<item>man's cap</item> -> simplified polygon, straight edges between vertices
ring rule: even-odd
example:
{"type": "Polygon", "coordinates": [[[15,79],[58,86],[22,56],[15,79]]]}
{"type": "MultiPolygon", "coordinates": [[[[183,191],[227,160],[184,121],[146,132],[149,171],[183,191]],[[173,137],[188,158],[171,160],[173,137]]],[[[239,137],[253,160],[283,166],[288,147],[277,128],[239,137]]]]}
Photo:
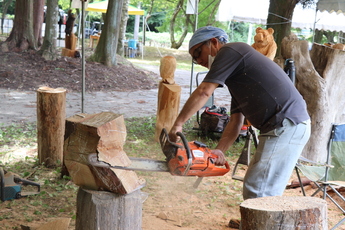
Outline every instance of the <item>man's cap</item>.
{"type": "Polygon", "coordinates": [[[212,38],[219,37],[223,37],[226,41],[228,40],[228,36],[225,31],[219,28],[211,26],[204,26],[206,27],[202,27],[195,31],[192,37],[189,42],[189,50],[194,46],[198,44],[208,40],[212,38]]]}

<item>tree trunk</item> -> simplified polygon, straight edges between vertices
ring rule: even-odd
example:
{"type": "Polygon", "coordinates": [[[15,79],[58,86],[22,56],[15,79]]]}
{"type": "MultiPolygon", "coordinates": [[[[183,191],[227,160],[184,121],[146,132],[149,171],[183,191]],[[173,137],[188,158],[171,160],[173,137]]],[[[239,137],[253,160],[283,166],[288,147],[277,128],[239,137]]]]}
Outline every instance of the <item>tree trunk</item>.
{"type": "Polygon", "coordinates": [[[321,198],[298,196],[300,197],[290,197],[278,196],[276,197],[264,197],[253,199],[249,199],[245,201],[240,205],[241,219],[241,230],[249,230],[258,229],[273,230],[277,229],[282,230],[308,229],[319,230],[328,230],[327,217],[327,202],[321,198]]]}
{"type": "Polygon", "coordinates": [[[66,90],[60,88],[54,89],[47,87],[40,87],[37,91],[37,132],[38,154],[39,162],[44,164],[49,167],[52,166],[61,166],[63,159],[63,149],[65,126],[65,122],[66,114],[65,110],[66,104],[66,90]]]}
{"type": "Polygon", "coordinates": [[[123,0],[109,0],[108,5],[105,23],[101,34],[99,42],[94,53],[90,58],[90,60],[101,63],[107,66],[112,66],[117,65],[116,53],[117,49],[118,39],[120,30],[118,25],[120,25],[121,16],[122,12],[123,0]]]}
{"type": "Polygon", "coordinates": [[[269,11],[267,19],[267,28],[273,28],[274,30],[274,34],[275,40],[277,44],[277,48],[276,57],[279,57],[281,53],[280,48],[281,50],[281,43],[284,37],[289,36],[291,32],[291,22],[289,23],[285,23],[289,20],[292,20],[293,12],[295,7],[299,0],[284,0],[286,1],[278,0],[270,0],[269,11]]]}
{"type": "Polygon", "coordinates": [[[296,69],[296,87],[304,98],[307,104],[308,112],[311,117],[312,131],[310,139],[303,151],[303,155],[309,159],[319,162],[325,162],[326,158],[327,146],[328,140],[330,136],[331,126],[332,123],[343,123],[345,120],[345,91],[343,87],[345,84],[345,65],[339,63],[345,63],[345,52],[341,50],[332,48],[314,43],[312,49],[309,54],[307,41],[299,41],[296,36],[292,35],[283,39],[282,46],[282,55],[284,59],[290,58],[294,60],[296,69]]]}
{"type": "MultiPolygon", "coordinates": [[[[33,10],[34,8],[33,20],[33,24],[34,36],[38,46],[39,48],[42,44],[42,26],[44,18],[44,14],[41,12],[44,12],[44,7],[45,1],[43,0],[35,0],[34,3],[33,10]]],[[[50,1],[47,2],[48,7],[47,7],[48,9],[50,1]]],[[[46,27],[46,31],[51,27],[46,27]]],[[[55,9],[58,7],[56,2],[56,8],[53,9],[55,9]]]]}
{"type": "Polygon", "coordinates": [[[126,166],[130,165],[131,161],[123,150],[123,146],[126,139],[126,129],[123,116],[109,112],[104,112],[97,114],[79,114],[71,117],[66,120],[66,126],[64,146],[64,163],[74,183],[79,186],[85,189],[108,191],[119,194],[127,194],[144,186],[145,180],[139,178],[134,171],[118,169],[99,167],[91,165],[88,160],[89,154],[97,154],[99,160],[107,162],[111,165],[126,166]]]}
{"type": "Polygon", "coordinates": [[[16,0],[15,10],[16,10],[13,27],[10,35],[7,39],[5,43],[2,44],[2,51],[14,51],[18,52],[30,49],[37,50],[37,41],[35,40],[33,28],[33,11],[34,13],[33,6],[34,0],[16,0]]]}
{"type": "MultiPolygon", "coordinates": [[[[56,39],[57,35],[56,32],[57,28],[56,19],[58,17],[58,13],[56,9],[58,8],[58,0],[51,0],[47,2],[47,4],[46,23],[45,34],[43,44],[39,53],[41,55],[46,59],[44,60],[56,60],[57,57],[56,52],[56,39]]],[[[39,34],[41,34],[41,31],[39,31],[39,34]]]]}
{"type": "Polygon", "coordinates": [[[128,18],[129,18],[128,13],[128,8],[129,0],[123,0],[123,4],[121,20],[119,35],[117,49],[117,54],[123,56],[124,54],[124,49],[123,45],[124,43],[126,30],[128,18]]]}
{"type": "Polygon", "coordinates": [[[179,12],[183,11],[183,8],[184,0],[179,0],[172,17],[170,24],[170,28],[169,32],[170,34],[171,48],[176,49],[178,49],[182,44],[188,32],[189,22],[190,15],[187,15],[184,10],[183,14],[179,12]],[[182,34],[179,40],[179,41],[176,42],[175,37],[175,31],[174,29],[176,25],[175,24],[177,17],[181,16],[182,14],[185,19],[185,23],[183,25],[182,34]]]}
{"type": "Polygon", "coordinates": [[[93,230],[97,229],[104,230],[141,230],[142,220],[142,192],[138,190],[126,195],[119,195],[108,192],[86,190],[79,188],[77,196],[76,230],[93,230]]]}

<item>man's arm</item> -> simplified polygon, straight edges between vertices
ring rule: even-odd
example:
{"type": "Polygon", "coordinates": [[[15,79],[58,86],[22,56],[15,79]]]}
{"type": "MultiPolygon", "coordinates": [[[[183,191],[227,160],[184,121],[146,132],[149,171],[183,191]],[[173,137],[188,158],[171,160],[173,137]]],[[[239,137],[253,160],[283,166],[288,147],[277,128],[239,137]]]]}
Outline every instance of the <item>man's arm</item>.
{"type": "Polygon", "coordinates": [[[202,82],[194,91],[188,99],[185,104],[178,116],[169,134],[171,140],[175,142],[178,138],[176,134],[176,132],[182,132],[182,127],[185,122],[189,119],[199,110],[205,105],[208,99],[212,94],[214,91],[218,86],[218,84],[216,83],[202,82]]]}

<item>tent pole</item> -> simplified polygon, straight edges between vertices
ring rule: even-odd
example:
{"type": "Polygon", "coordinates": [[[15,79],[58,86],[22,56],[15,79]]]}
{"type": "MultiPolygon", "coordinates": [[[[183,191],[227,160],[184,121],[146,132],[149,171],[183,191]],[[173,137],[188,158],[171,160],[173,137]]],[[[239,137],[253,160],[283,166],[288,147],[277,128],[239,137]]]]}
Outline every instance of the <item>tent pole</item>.
{"type": "Polygon", "coordinates": [[[85,32],[84,26],[85,24],[84,19],[85,7],[85,3],[86,2],[82,1],[82,13],[81,18],[82,24],[81,22],[82,38],[82,87],[81,104],[81,112],[84,113],[84,105],[85,87],[85,42],[84,38],[85,32]]]}

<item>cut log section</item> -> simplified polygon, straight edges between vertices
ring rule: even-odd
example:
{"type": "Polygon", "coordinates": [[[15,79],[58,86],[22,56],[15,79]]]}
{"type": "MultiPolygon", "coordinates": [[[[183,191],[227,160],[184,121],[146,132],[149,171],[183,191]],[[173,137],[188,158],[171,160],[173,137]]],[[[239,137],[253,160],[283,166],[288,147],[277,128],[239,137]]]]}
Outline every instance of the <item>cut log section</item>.
{"type": "Polygon", "coordinates": [[[47,167],[54,166],[61,166],[63,159],[63,148],[65,127],[66,111],[66,90],[61,88],[57,88],[55,89],[47,87],[40,87],[37,91],[37,132],[38,154],[39,162],[44,163],[47,167]]]}
{"type": "Polygon", "coordinates": [[[325,200],[313,197],[290,197],[276,196],[274,197],[265,197],[245,200],[240,206],[242,230],[249,230],[258,229],[273,230],[277,229],[284,230],[305,229],[322,230],[328,230],[327,217],[327,204],[325,200]]]}
{"type": "Polygon", "coordinates": [[[101,191],[94,191],[79,189],[77,196],[76,230],[92,230],[99,229],[104,230],[108,229],[117,230],[141,230],[142,220],[142,207],[143,199],[142,192],[138,190],[126,195],[117,195],[112,193],[101,191]]]}
{"type": "Polygon", "coordinates": [[[88,159],[88,155],[94,153],[98,153],[99,160],[107,162],[112,165],[127,166],[132,163],[122,148],[126,139],[126,129],[124,119],[122,115],[109,112],[103,112],[96,114],[79,114],[71,117],[66,120],[66,128],[64,146],[64,163],[74,183],[84,189],[108,191],[119,194],[128,194],[144,186],[145,180],[138,177],[136,173],[132,171],[117,169],[96,167],[89,164],[88,159]]]}

